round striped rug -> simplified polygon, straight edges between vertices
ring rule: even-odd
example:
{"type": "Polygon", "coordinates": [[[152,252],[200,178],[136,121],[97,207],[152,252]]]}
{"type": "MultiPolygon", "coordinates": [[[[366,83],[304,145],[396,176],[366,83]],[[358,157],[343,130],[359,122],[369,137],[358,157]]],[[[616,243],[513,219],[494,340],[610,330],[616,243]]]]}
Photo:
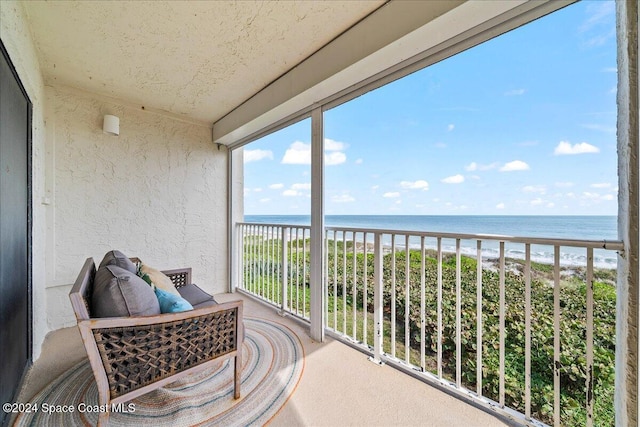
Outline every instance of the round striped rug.
{"type": "MultiPolygon", "coordinates": [[[[286,326],[263,319],[245,318],[245,340],[243,348],[243,361],[241,399],[233,400],[233,359],[228,359],[209,369],[146,394],[123,404],[120,412],[112,412],[109,418],[109,426],[218,426],[237,426],[264,425],[275,416],[294,391],[302,375],[304,367],[304,352],[299,338],[286,326]]],[[[38,411],[22,415],[16,419],[15,426],[84,426],[97,424],[98,414],[90,410],[98,404],[98,395],[95,381],[87,359],[70,369],[38,393],[29,403],[37,404],[38,411]],[[54,412],[63,408],[73,408],[73,412],[54,412]]]]}

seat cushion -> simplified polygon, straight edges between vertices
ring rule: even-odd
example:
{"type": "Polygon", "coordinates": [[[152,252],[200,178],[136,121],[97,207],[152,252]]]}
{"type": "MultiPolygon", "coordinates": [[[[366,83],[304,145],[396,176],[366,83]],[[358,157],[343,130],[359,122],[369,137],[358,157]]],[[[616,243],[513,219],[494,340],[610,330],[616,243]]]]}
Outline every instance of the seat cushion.
{"type": "Polygon", "coordinates": [[[114,265],[124,269],[134,274],[138,272],[135,264],[125,255],[121,252],[117,250],[112,250],[107,252],[100,263],[99,268],[109,265],[114,265]]]}
{"type": "Polygon", "coordinates": [[[213,299],[206,301],[193,305],[193,308],[196,309],[204,308],[214,306],[219,304],[213,299]]]}
{"type": "Polygon", "coordinates": [[[107,265],[98,269],[95,275],[92,298],[91,317],[117,317],[157,315],[161,313],[158,300],[152,288],[143,280],[134,273],[115,265],[107,265]]]}
{"type": "Polygon", "coordinates": [[[212,295],[208,294],[196,285],[194,284],[189,284],[179,288],[178,291],[182,297],[188,301],[191,305],[195,306],[205,302],[209,302],[212,301],[216,303],[212,295]]]}

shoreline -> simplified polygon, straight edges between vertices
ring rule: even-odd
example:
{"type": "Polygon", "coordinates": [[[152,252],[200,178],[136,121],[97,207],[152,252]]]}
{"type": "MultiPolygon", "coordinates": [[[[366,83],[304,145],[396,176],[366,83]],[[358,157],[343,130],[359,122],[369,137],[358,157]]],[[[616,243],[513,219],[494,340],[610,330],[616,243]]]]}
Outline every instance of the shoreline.
{"type": "MultiPolygon", "coordinates": [[[[568,261],[561,258],[560,263],[560,267],[561,273],[572,270],[586,270],[586,262],[583,264],[573,261],[568,261]]],[[[494,268],[497,270],[499,266],[500,258],[491,254],[484,254],[482,257],[483,268],[494,268]]],[[[505,263],[508,272],[509,266],[524,265],[525,258],[505,255],[505,263]]],[[[532,256],[531,260],[532,270],[535,265],[553,266],[554,264],[552,257],[544,258],[535,258],[532,256]]],[[[596,264],[594,261],[594,271],[599,270],[604,270],[617,271],[617,265],[605,264],[596,264]]],[[[467,250],[472,248],[466,247],[467,251],[461,251],[461,256],[477,260],[477,252],[472,252],[467,250]]],[[[429,247],[425,247],[425,254],[433,258],[437,257],[437,250],[429,247]]],[[[356,253],[364,253],[364,243],[361,241],[356,241],[356,253]]],[[[383,255],[390,255],[393,247],[389,244],[383,244],[383,255]]],[[[455,250],[442,249],[442,253],[443,257],[450,256],[455,256],[455,250]]],[[[367,253],[372,253],[374,249],[374,243],[367,242],[367,253]]],[[[396,245],[396,254],[405,251],[405,245],[396,245]]],[[[409,250],[420,252],[420,247],[416,248],[409,245],[409,250]]],[[[348,245],[352,243],[352,240],[347,240],[348,245]]],[[[327,241],[333,242],[332,238],[327,241]]],[[[339,244],[343,240],[338,240],[339,244]]]]}

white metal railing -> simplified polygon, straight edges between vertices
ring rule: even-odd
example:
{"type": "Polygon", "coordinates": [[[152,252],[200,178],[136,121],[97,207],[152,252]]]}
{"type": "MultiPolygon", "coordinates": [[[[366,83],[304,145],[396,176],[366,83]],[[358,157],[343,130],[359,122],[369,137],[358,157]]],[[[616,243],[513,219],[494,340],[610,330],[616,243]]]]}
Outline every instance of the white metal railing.
{"type": "MultiPolygon", "coordinates": [[[[593,344],[615,324],[615,299],[608,326],[607,313],[594,314],[594,282],[594,256],[622,251],[621,242],[534,238],[487,235],[440,233],[336,227],[325,227],[325,319],[327,332],[370,353],[372,360],[391,364],[410,374],[458,393],[520,422],[535,425],[545,424],[566,425],[583,418],[581,425],[593,426],[595,398],[605,401],[611,396],[597,395],[594,388],[596,367],[610,354],[593,344]],[[531,259],[550,247],[550,264],[537,263],[531,259]],[[572,251],[571,259],[584,260],[583,265],[564,266],[563,261],[567,250],[572,251]],[[566,277],[567,268],[576,270],[566,277]]],[[[308,226],[240,223],[238,229],[241,289],[301,318],[309,319],[308,226]]]]}
{"type": "Polygon", "coordinates": [[[304,226],[269,224],[253,224],[243,223],[238,225],[238,237],[240,256],[240,289],[250,293],[266,302],[280,307],[282,311],[309,320],[309,295],[308,291],[309,275],[308,255],[310,227],[304,226]]]}

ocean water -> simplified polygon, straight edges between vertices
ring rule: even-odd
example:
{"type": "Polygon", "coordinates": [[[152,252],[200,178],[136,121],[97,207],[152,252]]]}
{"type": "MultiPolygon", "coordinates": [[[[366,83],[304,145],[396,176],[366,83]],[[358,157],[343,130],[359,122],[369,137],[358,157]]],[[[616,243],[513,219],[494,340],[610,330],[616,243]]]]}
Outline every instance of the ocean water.
{"type": "MultiPolygon", "coordinates": [[[[555,238],[587,240],[617,240],[617,216],[460,216],[430,215],[426,216],[400,215],[326,215],[325,220],[326,226],[409,231],[504,235],[519,237],[555,238]]],[[[310,216],[300,215],[245,215],[245,222],[291,225],[310,225],[310,216]]],[[[586,265],[586,250],[581,248],[561,247],[560,253],[561,265],[570,266],[586,265]]],[[[594,249],[594,266],[601,268],[617,268],[617,255],[615,251],[594,249]]],[[[554,259],[553,246],[531,245],[532,261],[552,264],[554,259]]],[[[506,257],[524,258],[524,244],[505,243],[506,257]]],[[[499,253],[499,242],[483,241],[482,257],[497,257],[499,253]]],[[[476,241],[461,241],[462,253],[476,256],[476,241]]],[[[443,239],[443,250],[451,252],[455,251],[455,240],[443,239]]],[[[427,238],[426,247],[435,249],[435,241],[427,238]]],[[[419,239],[412,239],[409,243],[411,247],[419,247],[419,239]]],[[[404,246],[404,238],[395,242],[398,247],[404,246]]],[[[382,243],[390,245],[390,237],[382,243]]]]}

